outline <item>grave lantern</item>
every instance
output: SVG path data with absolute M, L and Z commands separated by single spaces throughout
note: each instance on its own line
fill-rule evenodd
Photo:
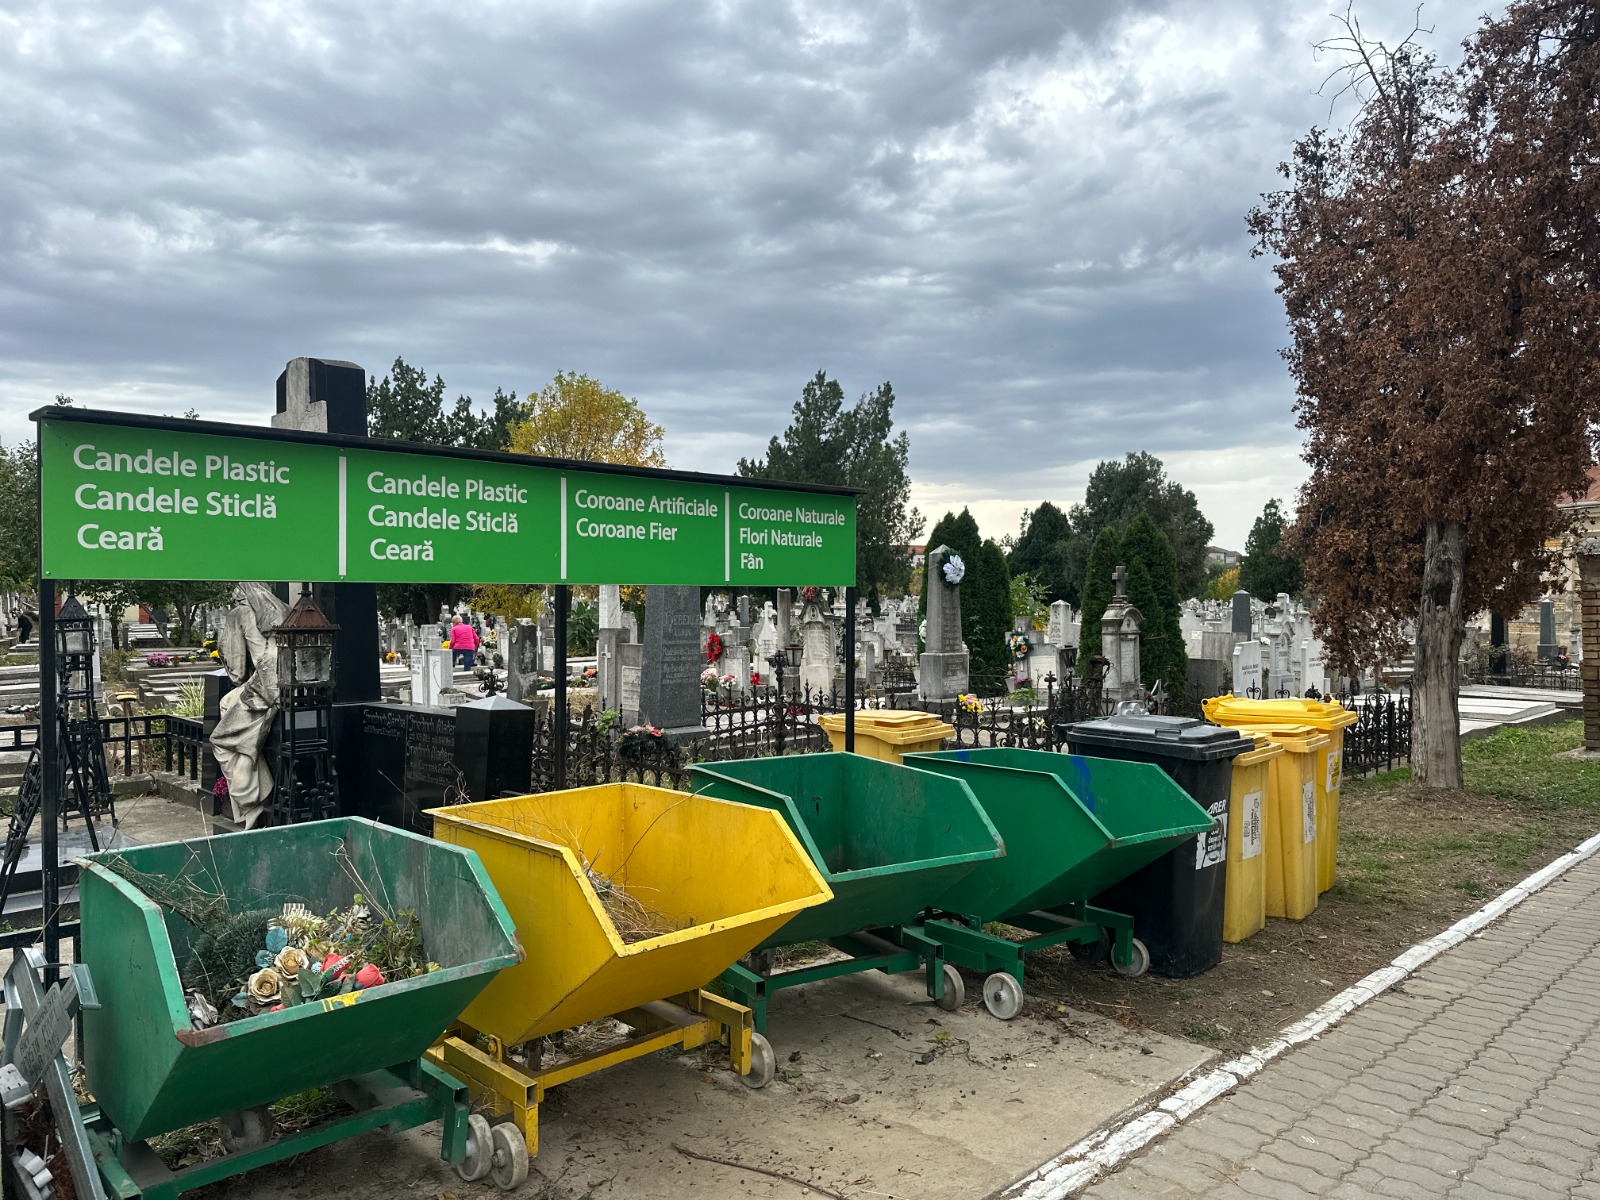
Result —
M 279 690 L 278 745 L 272 806 L 274 823 L 283 824 L 323 819 L 336 815 L 335 773 L 332 758 L 331 727 L 334 692 L 334 648 L 339 626 L 332 624 L 305 588 L 298 599 L 271 633 L 277 652 L 276 668 Z
M 103 734 L 99 717 L 95 666 L 96 650 L 95 621 L 75 595 L 70 593 L 57 612 L 55 626 L 58 710 L 62 744 L 66 757 L 67 783 L 60 810 L 64 829 L 68 818 L 76 812 L 90 824 L 91 845 L 98 851 L 99 841 L 92 828 L 92 819 L 104 813 L 114 814 L 113 802 L 105 765 Z
M 75 702 L 80 703 L 84 715 L 96 716 L 93 686 L 95 643 L 94 620 L 75 595 L 69 595 L 61 606 L 55 621 L 56 648 L 61 700 L 69 708 Z

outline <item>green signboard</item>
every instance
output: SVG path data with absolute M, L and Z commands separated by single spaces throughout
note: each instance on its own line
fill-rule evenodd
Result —
M 164 421 L 94 414 L 79 418 L 45 415 L 40 421 L 42 574 L 59 579 L 271 579 L 369 582 L 598 583 L 766 586 L 854 584 L 855 496 L 753 485 L 748 481 L 660 472 L 624 472 L 496 455 L 445 454 L 380 448 L 382 443 Z

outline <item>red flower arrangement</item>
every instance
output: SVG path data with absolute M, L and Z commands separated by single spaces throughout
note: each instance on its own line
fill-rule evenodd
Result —
M 708 636 L 706 644 L 706 658 L 708 662 L 715 663 L 720 660 L 723 653 L 723 642 L 719 634 L 713 631 Z
M 803 603 L 812 603 L 817 601 L 820 596 L 820 587 L 816 586 L 807 586 L 800 589 L 800 597 Z

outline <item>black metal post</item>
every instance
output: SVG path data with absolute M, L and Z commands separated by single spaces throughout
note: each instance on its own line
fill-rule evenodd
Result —
M 60 894 L 58 837 L 61 790 L 64 779 L 61 760 L 59 694 L 56 637 L 56 587 L 54 579 L 41 578 L 38 585 L 39 613 L 41 708 L 40 738 L 42 743 L 41 872 L 42 886 L 43 946 L 46 963 L 53 964 L 60 962 Z M 53 977 L 54 968 L 50 968 L 46 983 Z
M 568 724 L 567 675 L 567 630 L 569 599 L 569 586 L 561 583 L 553 588 L 554 618 L 554 691 L 552 743 L 555 789 L 560 790 L 567 786 L 567 746 Z
M 845 662 L 845 751 L 852 754 L 855 749 L 855 707 L 856 685 L 855 650 L 855 631 L 856 587 L 848 586 L 845 590 L 844 658 Z

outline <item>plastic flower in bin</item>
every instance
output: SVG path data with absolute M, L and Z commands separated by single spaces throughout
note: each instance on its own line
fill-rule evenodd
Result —
M 359 970 L 354 977 L 354 981 L 357 988 L 371 988 L 386 982 L 385 978 L 380 970 L 375 964 L 368 963 Z
M 268 1003 L 278 1000 L 282 984 L 282 978 L 274 968 L 268 967 L 260 970 L 249 977 L 245 989 L 250 999 L 258 1003 Z
M 297 976 L 299 972 L 309 966 L 310 960 L 305 950 L 292 946 L 287 946 L 277 954 L 273 964 L 276 970 L 284 977 L 292 977 Z
M 960 584 L 965 575 L 965 564 L 960 555 L 952 553 L 945 558 L 941 566 L 941 571 L 947 585 L 952 587 Z

